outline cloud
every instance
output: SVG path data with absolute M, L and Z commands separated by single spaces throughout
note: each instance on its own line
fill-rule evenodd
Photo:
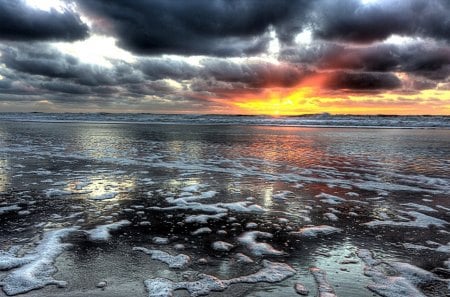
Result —
M 139 54 L 153 55 L 166 54 L 194 55 L 231 56 L 252 55 L 265 51 L 270 39 L 267 33 L 271 27 L 276 29 L 281 37 L 285 40 L 289 40 L 294 32 L 301 26 L 303 11 L 306 11 L 309 1 L 299 0 L 267 0 L 263 1 L 253 0 L 242 1 L 234 0 L 216 0 L 174 1 L 156 0 L 152 1 L 138 0 L 131 1 L 79 0 L 80 5 L 91 18 L 96 20 L 98 31 L 109 31 L 119 39 L 119 46 Z
M 354 42 L 367 43 L 384 40 L 394 34 L 401 35 L 429 37 L 439 39 L 450 40 L 450 6 L 447 0 L 415 0 L 393 1 L 380 1 L 366 4 L 362 1 L 356 0 L 343 0 L 337 1 L 331 0 L 315 1 L 316 6 L 314 14 L 313 27 L 315 36 L 327 40 L 336 40 L 348 42 Z
M 323 70 L 337 69 L 346 70 L 355 70 L 369 72 L 403 72 L 436 80 L 445 80 L 450 74 L 449 70 L 450 62 L 450 48 L 447 44 L 429 41 L 422 41 L 418 40 L 400 44 L 377 43 L 372 45 L 362 46 L 347 45 L 330 42 L 320 42 L 312 46 L 305 50 L 301 48 L 291 48 L 285 49 L 280 58 L 291 63 L 305 63 Z
M 394 75 L 390 73 L 381 73 L 359 72 L 342 72 L 338 71 L 330 74 L 325 85 L 326 87 L 331 89 L 350 90 L 361 90 L 365 91 L 378 90 L 387 90 L 399 88 L 401 85 L 401 80 Z
M 176 80 L 183 80 L 190 79 L 197 76 L 199 73 L 199 69 L 196 67 L 186 62 L 181 60 L 177 60 L 166 58 L 149 58 L 145 59 L 141 59 L 138 63 L 138 68 L 146 75 L 148 79 L 155 80 L 168 78 Z
M 82 22 L 79 15 L 73 11 L 67 9 L 61 12 L 55 10 L 45 11 L 32 8 L 26 4 L 24 0 L 0 0 L 0 40 L 19 41 L 34 41 L 55 40 L 72 41 L 86 38 L 88 35 L 88 26 Z
M 88 86 L 109 85 L 142 81 L 142 76 L 129 63 L 114 60 L 115 66 L 111 69 L 97 65 L 83 63 L 73 56 L 64 54 L 47 44 L 35 44 L 31 45 L 25 44 L 19 44 L 4 46 L 0 46 L 1 53 L 0 62 L 4 63 L 6 67 L 24 73 L 52 78 L 65 79 L 69 81 Z

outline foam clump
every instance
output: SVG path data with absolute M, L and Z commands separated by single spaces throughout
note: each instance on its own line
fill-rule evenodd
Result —
M 246 283 L 253 283 L 264 282 L 273 283 L 281 281 L 295 274 L 296 270 L 284 263 L 280 263 L 263 260 L 263 268 L 256 272 L 256 273 L 227 280 L 222 280 L 214 276 L 203 274 L 199 275 L 200 279 L 196 281 L 184 282 L 175 282 L 168 279 L 161 278 L 149 279 L 144 282 L 148 293 L 148 297 L 169 297 L 173 296 L 174 291 L 183 289 L 188 291 L 191 297 L 193 297 L 206 295 L 214 291 L 225 291 L 231 284 Z
M 88 235 L 90 240 L 97 241 L 104 241 L 109 240 L 111 236 L 110 232 L 118 230 L 123 227 L 131 224 L 131 222 L 127 220 L 122 220 L 117 222 L 105 225 L 101 225 L 91 230 L 87 231 L 85 231 Z
M 237 253 L 235 256 L 237 262 L 249 264 L 250 263 L 254 263 L 254 262 L 251 258 L 246 255 L 241 253 Z
M 212 243 L 212 249 L 216 251 L 225 252 L 227 252 L 231 250 L 234 246 L 232 244 L 222 241 L 217 241 Z
M 264 208 L 259 205 L 246 201 L 240 201 L 242 202 L 226 203 L 218 203 L 217 205 L 220 207 L 225 208 L 231 211 L 241 213 L 262 213 L 266 211 Z
M 342 232 L 342 229 L 326 225 L 321 225 L 317 226 L 307 227 L 302 228 L 298 231 L 294 231 L 289 233 L 291 235 L 298 237 L 314 238 L 320 236 L 329 235 Z
M 169 238 L 165 237 L 158 237 L 156 236 L 152 238 L 152 242 L 155 244 L 161 245 L 165 245 L 169 243 Z
M 200 228 L 196 230 L 191 233 L 193 235 L 197 235 L 208 234 L 212 232 L 212 230 L 211 229 L 207 227 L 202 227 L 204 228 Z
M 95 200 L 103 200 L 112 199 L 116 197 L 119 193 L 117 192 L 107 192 L 109 193 L 105 193 L 96 195 L 92 195 L 88 198 Z
M 23 257 L 17 257 L 13 254 L 8 252 L 2 251 L 0 251 L 0 270 L 10 270 L 10 269 L 22 266 L 36 259 L 36 255 L 27 255 Z
M 346 199 L 334 195 L 323 193 L 321 193 L 317 195 L 314 197 L 322 199 L 320 200 L 321 202 L 333 205 L 337 205 L 343 203 L 347 201 Z
M 1 207 L 0 208 L 0 215 L 2 215 L 6 213 L 18 211 L 22 210 L 21 209 L 19 206 L 14 204 L 14 205 L 7 206 Z
M 274 249 L 270 244 L 256 241 L 259 238 L 271 238 L 274 236 L 270 233 L 258 231 L 250 231 L 244 233 L 238 238 L 238 242 L 243 245 L 249 250 L 252 255 L 257 256 L 269 255 L 270 256 L 279 256 L 284 254 L 284 252 Z
M 224 213 L 217 213 L 219 214 L 211 215 L 204 214 L 196 215 L 191 215 L 185 218 L 185 222 L 188 223 L 192 223 L 205 224 L 209 222 L 207 221 L 214 220 L 218 220 L 223 218 L 228 214 Z
M 317 267 L 313 267 L 309 269 L 314 278 L 318 286 L 318 297 L 337 297 L 336 293 L 335 293 L 334 289 L 329 283 L 326 276 L 326 272 Z
M 61 190 L 62 189 L 48 188 L 50 189 L 46 189 L 44 192 L 47 198 L 63 196 L 67 195 L 71 195 L 72 193 L 71 191 Z
M 426 296 L 415 286 L 421 286 L 425 287 L 436 282 L 448 282 L 448 280 L 443 280 L 432 273 L 410 264 L 399 262 L 394 262 L 390 263 L 373 259 L 372 253 L 368 250 L 364 249 L 360 249 L 357 253 L 358 257 L 360 257 L 366 265 L 364 271 L 367 276 L 371 277 L 374 283 L 369 285 L 368 289 L 382 296 L 391 297 L 422 297 Z M 396 272 L 396 275 L 387 275 L 383 270 L 382 264 L 386 265 Z
M 447 221 L 426 215 L 422 213 L 415 211 L 406 211 L 408 212 L 400 211 L 409 216 L 414 218 L 414 220 L 406 221 L 399 221 L 401 222 L 390 220 L 376 220 L 362 224 L 371 227 L 388 226 L 397 227 L 412 227 L 425 229 L 431 227 L 429 226 L 434 226 L 438 228 L 443 228 L 449 224 Z
M 149 249 L 141 247 L 134 247 L 133 250 L 136 251 L 140 251 L 145 253 L 146 254 L 151 256 L 151 259 L 160 261 L 165 263 L 171 268 L 177 269 L 181 269 L 187 266 L 191 260 L 192 259 L 188 256 L 183 254 L 179 254 L 175 256 L 169 254 L 169 253 L 159 250 Z
M 287 190 L 283 191 L 282 191 L 278 193 L 272 195 L 273 200 L 274 199 L 281 200 L 286 200 L 288 197 L 293 196 L 294 196 L 294 193 L 290 191 L 285 191 Z
M 170 280 L 163 278 L 157 278 L 153 279 L 145 280 L 144 283 L 148 292 L 148 296 L 151 297 L 172 297 L 173 295 L 174 287 L 174 283 Z
M 3 269 L 9 269 L 19 267 L 5 277 L 0 283 L 4 292 L 8 295 L 16 295 L 21 294 L 50 285 L 66 286 L 66 282 L 53 279 L 52 276 L 57 270 L 53 265 L 56 259 L 70 244 L 61 243 L 62 239 L 79 228 L 74 227 L 70 228 L 56 230 L 45 233 L 40 243 L 36 248 L 33 254 L 14 260 L 12 255 L 7 255 L 11 264 L 7 264 L 7 258 L 2 259 Z

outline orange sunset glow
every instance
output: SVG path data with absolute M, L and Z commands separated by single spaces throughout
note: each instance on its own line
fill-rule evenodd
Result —
M 268 1 L 263 5 L 257 1 L 168 1 L 138 1 L 125 9 L 119 1 L 88 0 L 30 0 L 10 1 L 0 0 L 0 17 L 7 26 L 0 26 L 0 112 L 76 112 L 184 114 L 231 114 L 279 116 L 327 113 L 365 115 L 384 114 L 395 115 L 450 115 L 450 30 L 449 25 L 450 5 L 444 0 L 366 0 Z
M 309 78 L 297 86 L 290 88 L 266 88 L 260 93 L 243 92 L 225 100 L 215 99 L 219 102 L 226 102 L 234 113 L 279 116 L 314 114 L 326 112 L 333 114 L 350 114 L 361 115 L 368 114 L 372 115 L 381 114 L 416 115 L 424 114 L 435 115 L 443 115 L 450 114 L 450 91 L 430 89 L 413 92 L 390 91 L 366 94 L 348 91 L 344 92 L 332 92 L 322 89 L 328 78 L 324 75 Z

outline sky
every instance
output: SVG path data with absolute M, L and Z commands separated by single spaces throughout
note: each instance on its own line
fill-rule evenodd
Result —
M 117 112 L 290 115 L 323 113 L 340 114 L 431 114 L 450 115 L 450 0 L 164 0 L 0 0 L 0 112 Z

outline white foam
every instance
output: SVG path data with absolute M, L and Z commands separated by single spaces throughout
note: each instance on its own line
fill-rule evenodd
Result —
M 73 193 L 70 191 L 64 190 L 52 188 L 44 190 L 45 195 L 49 198 L 52 197 L 56 197 L 68 195 L 70 195 Z
M 90 195 L 89 198 L 95 200 L 103 200 L 112 199 L 116 197 L 119 193 L 114 191 L 113 192 L 109 192 L 101 194 L 95 195 Z
M 326 225 L 318 225 L 320 226 L 304 227 L 299 230 L 300 231 L 295 231 L 288 233 L 291 235 L 298 237 L 314 238 L 320 236 L 329 235 L 342 232 L 342 229 L 339 228 Z
M 9 270 L 17 267 L 22 266 L 36 259 L 36 255 L 28 255 L 21 257 L 17 257 L 12 253 L 4 251 L 0 251 L 0 270 Z
M 176 269 L 180 269 L 184 268 L 190 263 L 191 259 L 189 256 L 183 254 L 179 254 L 175 256 L 169 254 L 169 253 L 159 250 L 143 248 L 144 247 L 134 247 L 133 250 L 136 251 L 140 251 L 145 253 L 146 254 L 151 256 L 151 259 L 160 261 L 165 263 L 171 268 Z
M 294 287 L 295 290 L 297 294 L 301 295 L 306 296 L 309 294 L 309 290 L 302 284 L 297 282 Z
M 53 279 L 52 276 L 57 270 L 53 265 L 57 257 L 70 245 L 62 243 L 61 240 L 78 229 L 75 227 L 56 230 L 45 233 L 40 243 L 36 248 L 35 253 L 29 255 L 24 257 L 27 260 L 21 261 L 14 260 L 10 258 L 11 264 L 4 264 L 3 267 L 10 269 L 10 268 L 19 267 L 9 274 L 1 281 L 0 285 L 3 286 L 3 291 L 8 295 L 15 295 L 25 293 L 35 289 L 39 289 L 52 284 L 60 286 L 64 286 L 66 282 Z
M 231 284 L 246 283 L 256 283 L 263 282 L 274 283 L 279 282 L 295 274 L 296 271 L 291 267 L 284 263 L 279 263 L 262 260 L 263 268 L 256 273 L 227 280 L 222 280 L 216 277 L 210 275 L 202 274 L 199 275 L 200 279 L 196 281 L 186 282 L 174 282 L 170 280 L 162 278 L 149 279 L 144 282 L 149 295 L 149 297 L 172 297 L 175 290 L 185 289 L 193 297 L 207 295 L 214 291 L 225 291 Z
M 419 211 L 432 212 L 436 212 L 438 211 L 430 207 L 424 205 L 413 203 L 405 203 L 400 205 L 412 207 L 418 209 Z
M 285 200 L 291 197 L 295 196 L 293 192 L 285 190 L 272 195 L 272 198 L 278 200 Z
M 200 184 L 192 184 L 194 185 L 187 186 L 182 188 L 181 190 L 185 192 L 199 192 L 201 188 L 202 188 L 206 185 Z
M 436 247 L 433 247 L 433 248 L 421 245 L 406 243 L 402 244 L 406 247 L 404 248 L 419 250 L 428 250 L 443 253 L 450 254 L 450 242 L 445 245 L 437 244 L 436 243 Z
M 337 196 L 325 193 L 321 193 L 317 195 L 316 194 L 315 198 L 322 198 L 320 201 L 327 204 L 336 205 L 346 202 L 347 200 Z
M 337 296 L 333 288 L 329 283 L 326 276 L 326 272 L 316 267 L 311 267 L 310 270 L 317 284 L 318 288 L 318 297 L 337 297 Z
M 405 278 L 415 286 L 421 285 L 425 285 L 428 283 L 436 281 L 441 281 L 441 279 L 432 273 L 416 266 L 412 265 L 408 263 L 398 262 L 392 262 L 387 264 L 395 269 L 401 276 Z
M 270 244 L 256 241 L 259 238 L 266 238 L 270 239 L 274 236 L 270 233 L 258 231 L 250 231 L 244 233 L 238 238 L 238 242 L 243 245 L 249 250 L 252 255 L 257 256 L 269 255 L 270 256 L 279 256 L 284 254 L 284 252 L 274 249 Z
M 232 244 L 222 241 L 216 241 L 212 243 L 212 249 L 218 251 L 223 252 L 227 252 L 231 250 L 234 246 Z
M 212 232 L 212 230 L 211 229 L 207 227 L 202 227 L 204 228 L 200 228 L 196 230 L 191 233 L 193 235 L 197 235 L 208 234 Z
M 187 223 L 192 223 L 205 224 L 209 222 L 207 221 L 214 220 L 218 220 L 222 218 L 226 217 L 227 214 L 223 213 L 218 213 L 220 214 L 210 215 L 203 214 L 199 215 L 191 215 L 187 217 L 186 217 L 184 221 Z
M 0 215 L 2 215 L 6 213 L 18 211 L 22 210 L 20 209 L 22 208 L 17 205 L 9 205 L 11 206 L 0 207 Z
M 251 202 L 245 201 L 241 201 L 243 202 L 227 203 L 217 203 L 216 205 L 223 208 L 230 210 L 234 212 L 243 213 L 261 213 L 266 211 L 264 208 L 256 204 L 252 204 Z
M 249 264 L 250 263 L 254 263 L 254 262 L 251 258 L 246 255 L 241 253 L 237 253 L 235 256 L 235 257 L 237 261 L 237 262 Z
M 156 236 L 152 238 L 152 242 L 155 244 L 161 245 L 165 245 L 169 243 L 169 238 L 163 237 L 158 237 Z
M 145 280 L 144 283 L 146 287 L 148 294 L 149 297 L 173 297 L 174 286 L 174 282 L 170 280 L 163 278 L 157 278 L 153 279 Z
M 169 203 L 175 204 L 187 202 L 192 202 L 200 200 L 210 199 L 214 197 L 218 192 L 216 191 L 211 190 L 211 191 L 202 192 L 198 195 L 194 195 L 190 192 L 180 193 L 182 194 L 180 198 L 176 198 L 170 197 L 166 198 L 166 201 Z
M 325 217 L 329 220 L 335 222 L 339 220 L 337 216 L 333 213 L 325 213 L 324 216 Z
M 366 249 L 359 249 L 357 255 L 365 262 L 366 266 L 364 270 L 364 274 L 372 278 L 373 284 L 368 285 L 368 289 L 382 296 L 389 297 L 424 297 L 426 296 L 413 285 L 431 280 L 429 273 L 417 267 L 404 263 L 388 263 L 373 259 L 372 253 Z M 390 276 L 385 274 L 380 264 L 387 264 L 399 273 L 402 276 Z
M 91 240 L 98 241 L 104 241 L 109 240 L 111 236 L 110 232 L 118 230 L 123 227 L 131 224 L 131 222 L 127 220 L 122 220 L 117 222 L 105 225 L 101 225 L 91 230 L 85 231 L 88 235 Z
M 362 224 L 370 227 L 387 226 L 406 227 L 427 228 L 430 226 L 435 226 L 439 228 L 443 228 L 449 224 L 447 221 L 426 215 L 419 212 L 413 211 L 404 212 L 406 211 L 399 211 L 402 213 L 406 214 L 411 217 L 415 218 L 415 220 L 408 221 L 404 222 L 404 221 L 400 222 L 389 220 L 379 221 L 381 220 L 376 220 Z

